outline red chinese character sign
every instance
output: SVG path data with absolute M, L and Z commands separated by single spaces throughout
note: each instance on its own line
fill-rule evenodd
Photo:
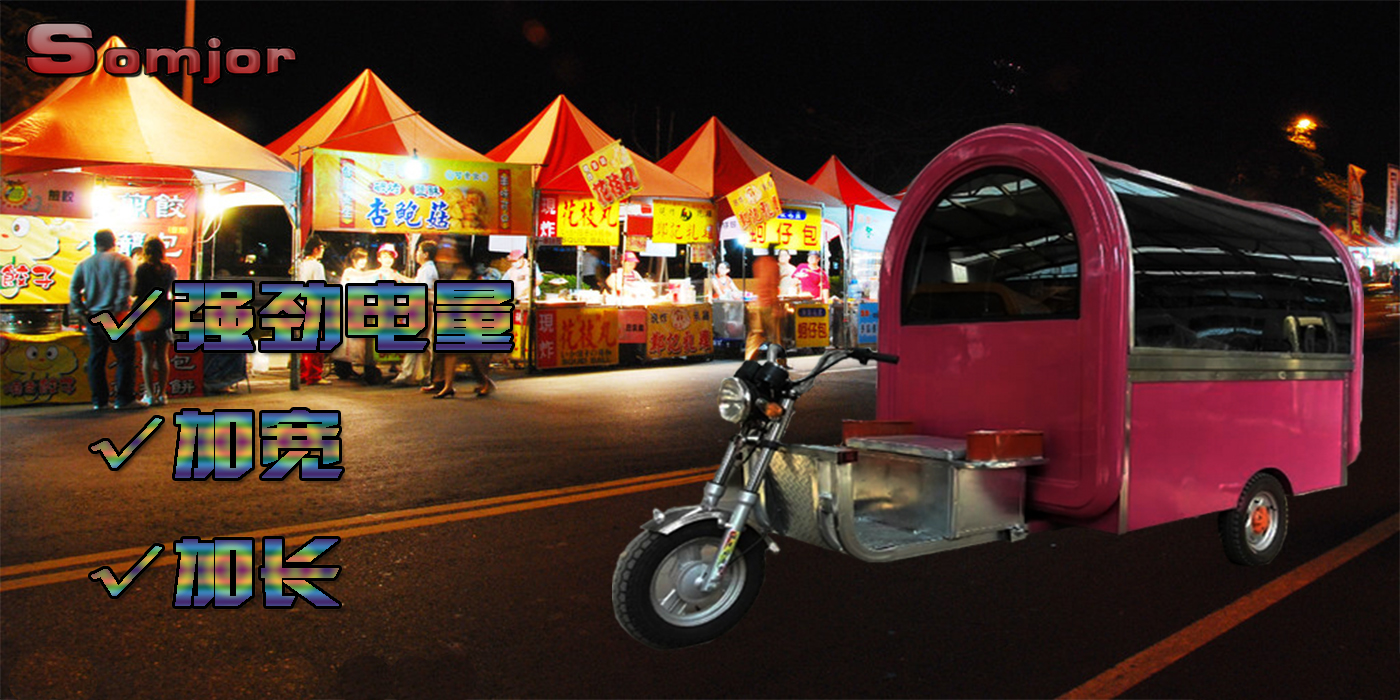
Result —
M 620 206 L 616 204 L 605 208 L 591 198 L 568 195 L 548 194 L 541 195 L 537 235 L 541 238 L 558 238 L 557 245 L 614 246 L 618 244 L 619 236 Z
M 638 173 L 627 151 L 619 141 L 614 141 L 595 152 L 579 163 L 579 168 L 595 200 L 605 208 L 617 203 L 642 189 Z
M 1364 196 L 1361 180 L 1366 171 L 1353 165 L 1348 165 L 1348 186 L 1349 196 L 1348 219 L 1348 233 L 1355 238 L 1359 238 L 1363 235 L 1362 222 L 1362 210 L 1364 203 Z
M 771 173 L 766 173 L 730 193 L 726 197 L 741 228 L 750 233 L 760 230 L 763 223 L 779 215 L 782 208 Z
M 650 306 L 646 308 L 647 318 L 646 354 L 648 359 L 672 358 L 711 354 L 713 350 L 713 331 L 710 304 L 705 304 L 687 305 Z
M 617 308 L 579 307 L 544 307 L 538 309 L 535 362 L 539 368 L 555 368 L 616 365 L 619 360 L 619 317 Z
M 189 279 L 195 253 L 194 238 L 199 191 L 193 186 L 173 186 L 131 187 L 110 185 L 98 190 L 98 199 L 95 209 L 95 228 L 111 228 L 116 235 L 116 250 L 124 254 L 142 246 L 148 237 L 156 236 L 165 244 L 165 260 L 176 268 L 178 279 Z

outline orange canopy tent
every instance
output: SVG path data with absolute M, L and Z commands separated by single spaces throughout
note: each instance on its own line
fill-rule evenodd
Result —
M 807 182 L 825 192 L 841 199 L 847 207 L 863 206 L 890 211 L 896 210 L 900 203 L 898 199 L 877 190 L 856 176 L 834 154 Z
M 116 77 L 99 70 L 87 75 L 69 78 L 42 101 L 0 126 L 0 172 L 6 174 L 36 172 L 76 167 L 125 164 L 171 166 L 217 174 L 254 183 L 286 202 L 294 202 L 295 168 L 275 154 L 183 102 L 154 76 Z M 99 57 L 111 48 L 126 47 L 115 35 L 98 48 Z
M 589 194 L 589 189 L 577 166 L 583 160 L 602 147 L 616 140 L 584 116 L 565 96 L 560 95 L 528 124 L 486 155 L 499 162 L 526 163 L 536 166 L 534 180 L 537 189 L 543 191 Z M 709 199 L 710 195 L 691 183 L 632 153 L 632 157 L 642 188 L 635 196 Z
M 324 145 L 331 149 L 393 155 L 418 155 L 425 158 L 476 161 L 488 161 L 488 157 L 450 137 L 415 111 L 383 82 L 373 71 L 366 69 L 323 107 L 290 131 L 270 144 L 268 149 L 295 163 L 298 151 Z
M 730 210 L 724 196 L 767 172 L 771 172 L 780 200 L 820 204 L 830 207 L 842 207 L 843 203 L 840 199 L 782 170 L 764 158 L 746 144 L 716 118 L 712 117 L 680 146 L 657 163 L 661 167 L 700 187 L 708 198 L 717 199 L 723 217 Z

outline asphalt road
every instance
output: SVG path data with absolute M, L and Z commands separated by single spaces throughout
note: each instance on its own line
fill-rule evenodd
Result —
M 1212 518 L 1193 519 L 1119 536 L 1073 529 L 885 565 L 870 565 L 788 540 L 769 562 L 763 594 L 739 627 L 714 643 L 682 651 L 655 652 L 629 639 L 612 617 L 609 586 L 617 555 L 653 508 L 694 502 L 699 484 L 675 484 L 717 461 L 729 428 L 713 414 L 713 387 L 735 367 L 727 362 L 509 379 L 495 398 L 431 401 L 410 390 L 335 385 L 288 393 L 276 379 L 258 383 L 254 393 L 200 399 L 200 409 L 341 410 L 345 475 L 339 482 L 173 482 L 174 425 L 165 425 L 118 471 L 109 470 L 86 446 L 104 436 L 121 446 L 139 431 L 152 412 L 94 414 L 75 408 L 6 410 L 0 420 L 0 694 L 4 697 L 174 698 L 479 697 L 1057 697 L 1168 639 L 1187 645 L 1187 653 L 1115 694 L 1131 697 L 1400 697 L 1400 557 L 1393 518 L 1400 506 L 1396 345 L 1368 346 L 1363 453 L 1347 488 L 1295 498 L 1288 545 L 1273 566 L 1247 570 L 1225 562 Z M 317 563 L 341 566 L 340 578 L 323 586 L 344 605 L 338 609 L 265 609 L 261 589 L 242 609 L 173 609 L 176 568 L 168 551 L 115 600 L 85 575 L 105 563 L 121 576 L 152 543 L 241 534 L 344 537 Z M 803 401 L 790 442 L 836 443 L 841 419 L 873 416 L 873 370 L 834 373 Z M 1280 587 L 1379 523 L 1380 542 L 1293 592 L 1223 626 L 1211 614 Z

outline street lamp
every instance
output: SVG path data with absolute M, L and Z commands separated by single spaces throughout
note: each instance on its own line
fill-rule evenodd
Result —
M 1316 151 L 1316 144 L 1312 138 L 1312 134 L 1320 125 L 1316 120 L 1304 115 L 1295 120 L 1286 130 L 1290 141 L 1310 151 Z

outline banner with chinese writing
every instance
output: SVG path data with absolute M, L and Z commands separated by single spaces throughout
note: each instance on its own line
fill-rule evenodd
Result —
M 560 245 L 601 246 L 616 246 L 619 240 L 620 205 L 616 204 L 605 208 L 591 198 L 564 194 L 544 194 L 540 196 L 539 226 L 537 234 L 540 238 L 558 238 L 550 243 Z
M 1394 244 L 1397 240 L 1397 200 L 1400 196 L 1400 166 L 1388 165 L 1386 219 L 1383 234 L 1385 241 Z
M 579 163 L 579 168 L 595 200 L 604 207 L 608 207 L 625 199 L 642 188 L 638 173 L 627 151 L 618 140 L 606 145 Z
M 313 228 L 322 231 L 356 231 L 410 233 L 503 234 L 527 235 L 531 226 L 531 174 L 529 165 L 450 160 L 318 149 L 313 155 Z
M 0 304 L 39 304 L 64 305 L 68 303 L 69 289 L 73 271 L 80 262 L 92 253 L 93 222 L 87 219 L 69 219 L 53 217 L 0 215 L 0 244 Z
M 1347 231 L 1351 236 L 1359 238 L 1363 235 L 1362 222 L 1362 210 L 1364 203 L 1364 195 L 1361 180 L 1366 171 L 1353 165 L 1348 165 L 1348 188 L 1349 198 Z
M 717 238 L 716 212 L 712 204 L 705 202 L 692 202 L 657 200 L 653 202 L 652 216 L 653 220 L 652 239 L 659 243 L 693 244 L 714 242 Z
M 850 238 L 852 250 L 883 252 L 888 235 L 892 225 L 895 213 L 891 211 L 881 210 L 863 206 L 855 206 L 853 217 L 853 225 Z
M 763 223 L 779 215 L 782 207 L 770 172 L 765 174 L 749 182 L 730 193 L 726 197 L 741 228 L 747 232 L 759 231 Z
M 116 250 L 126 255 L 142 246 L 148 237 L 157 236 L 165 244 L 165 260 L 176 268 L 178 279 L 189 279 L 195 256 L 195 233 L 199 200 L 197 188 L 186 185 L 161 185 L 144 187 L 107 185 L 98 189 L 98 200 L 94 213 L 95 217 L 94 229 L 104 227 L 112 229 L 116 235 Z
M 858 305 L 857 314 L 857 344 L 873 346 L 877 344 L 879 319 L 877 302 L 863 302 Z
M 537 311 L 536 348 L 535 362 L 538 368 L 556 368 L 616 365 L 619 361 L 619 317 L 617 308 L 595 307 L 558 307 L 540 306 Z
M 47 172 L 18 174 L 4 176 L 3 196 L 0 200 L 0 214 L 74 218 L 88 219 L 92 217 L 95 176 L 88 173 Z
M 763 248 L 769 245 L 776 245 L 779 249 L 814 251 L 821 251 L 822 216 L 820 208 L 803 206 L 792 206 L 783 208 L 778 216 L 767 221 L 759 230 L 750 232 L 748 238 L 748 248 Z
M 823 304 L 798 304 L 794 306 L 795 320 L 796 348 L 807 348 L 811 347 L 824 348 L 829 344 L 829 330 L 828 307 Z
M 713 354 L 713 331 L 710 304 L 687 305 L 648 306 L 646 310 L 647 316 L 646 357 L 650 359 L 672 358 Z

